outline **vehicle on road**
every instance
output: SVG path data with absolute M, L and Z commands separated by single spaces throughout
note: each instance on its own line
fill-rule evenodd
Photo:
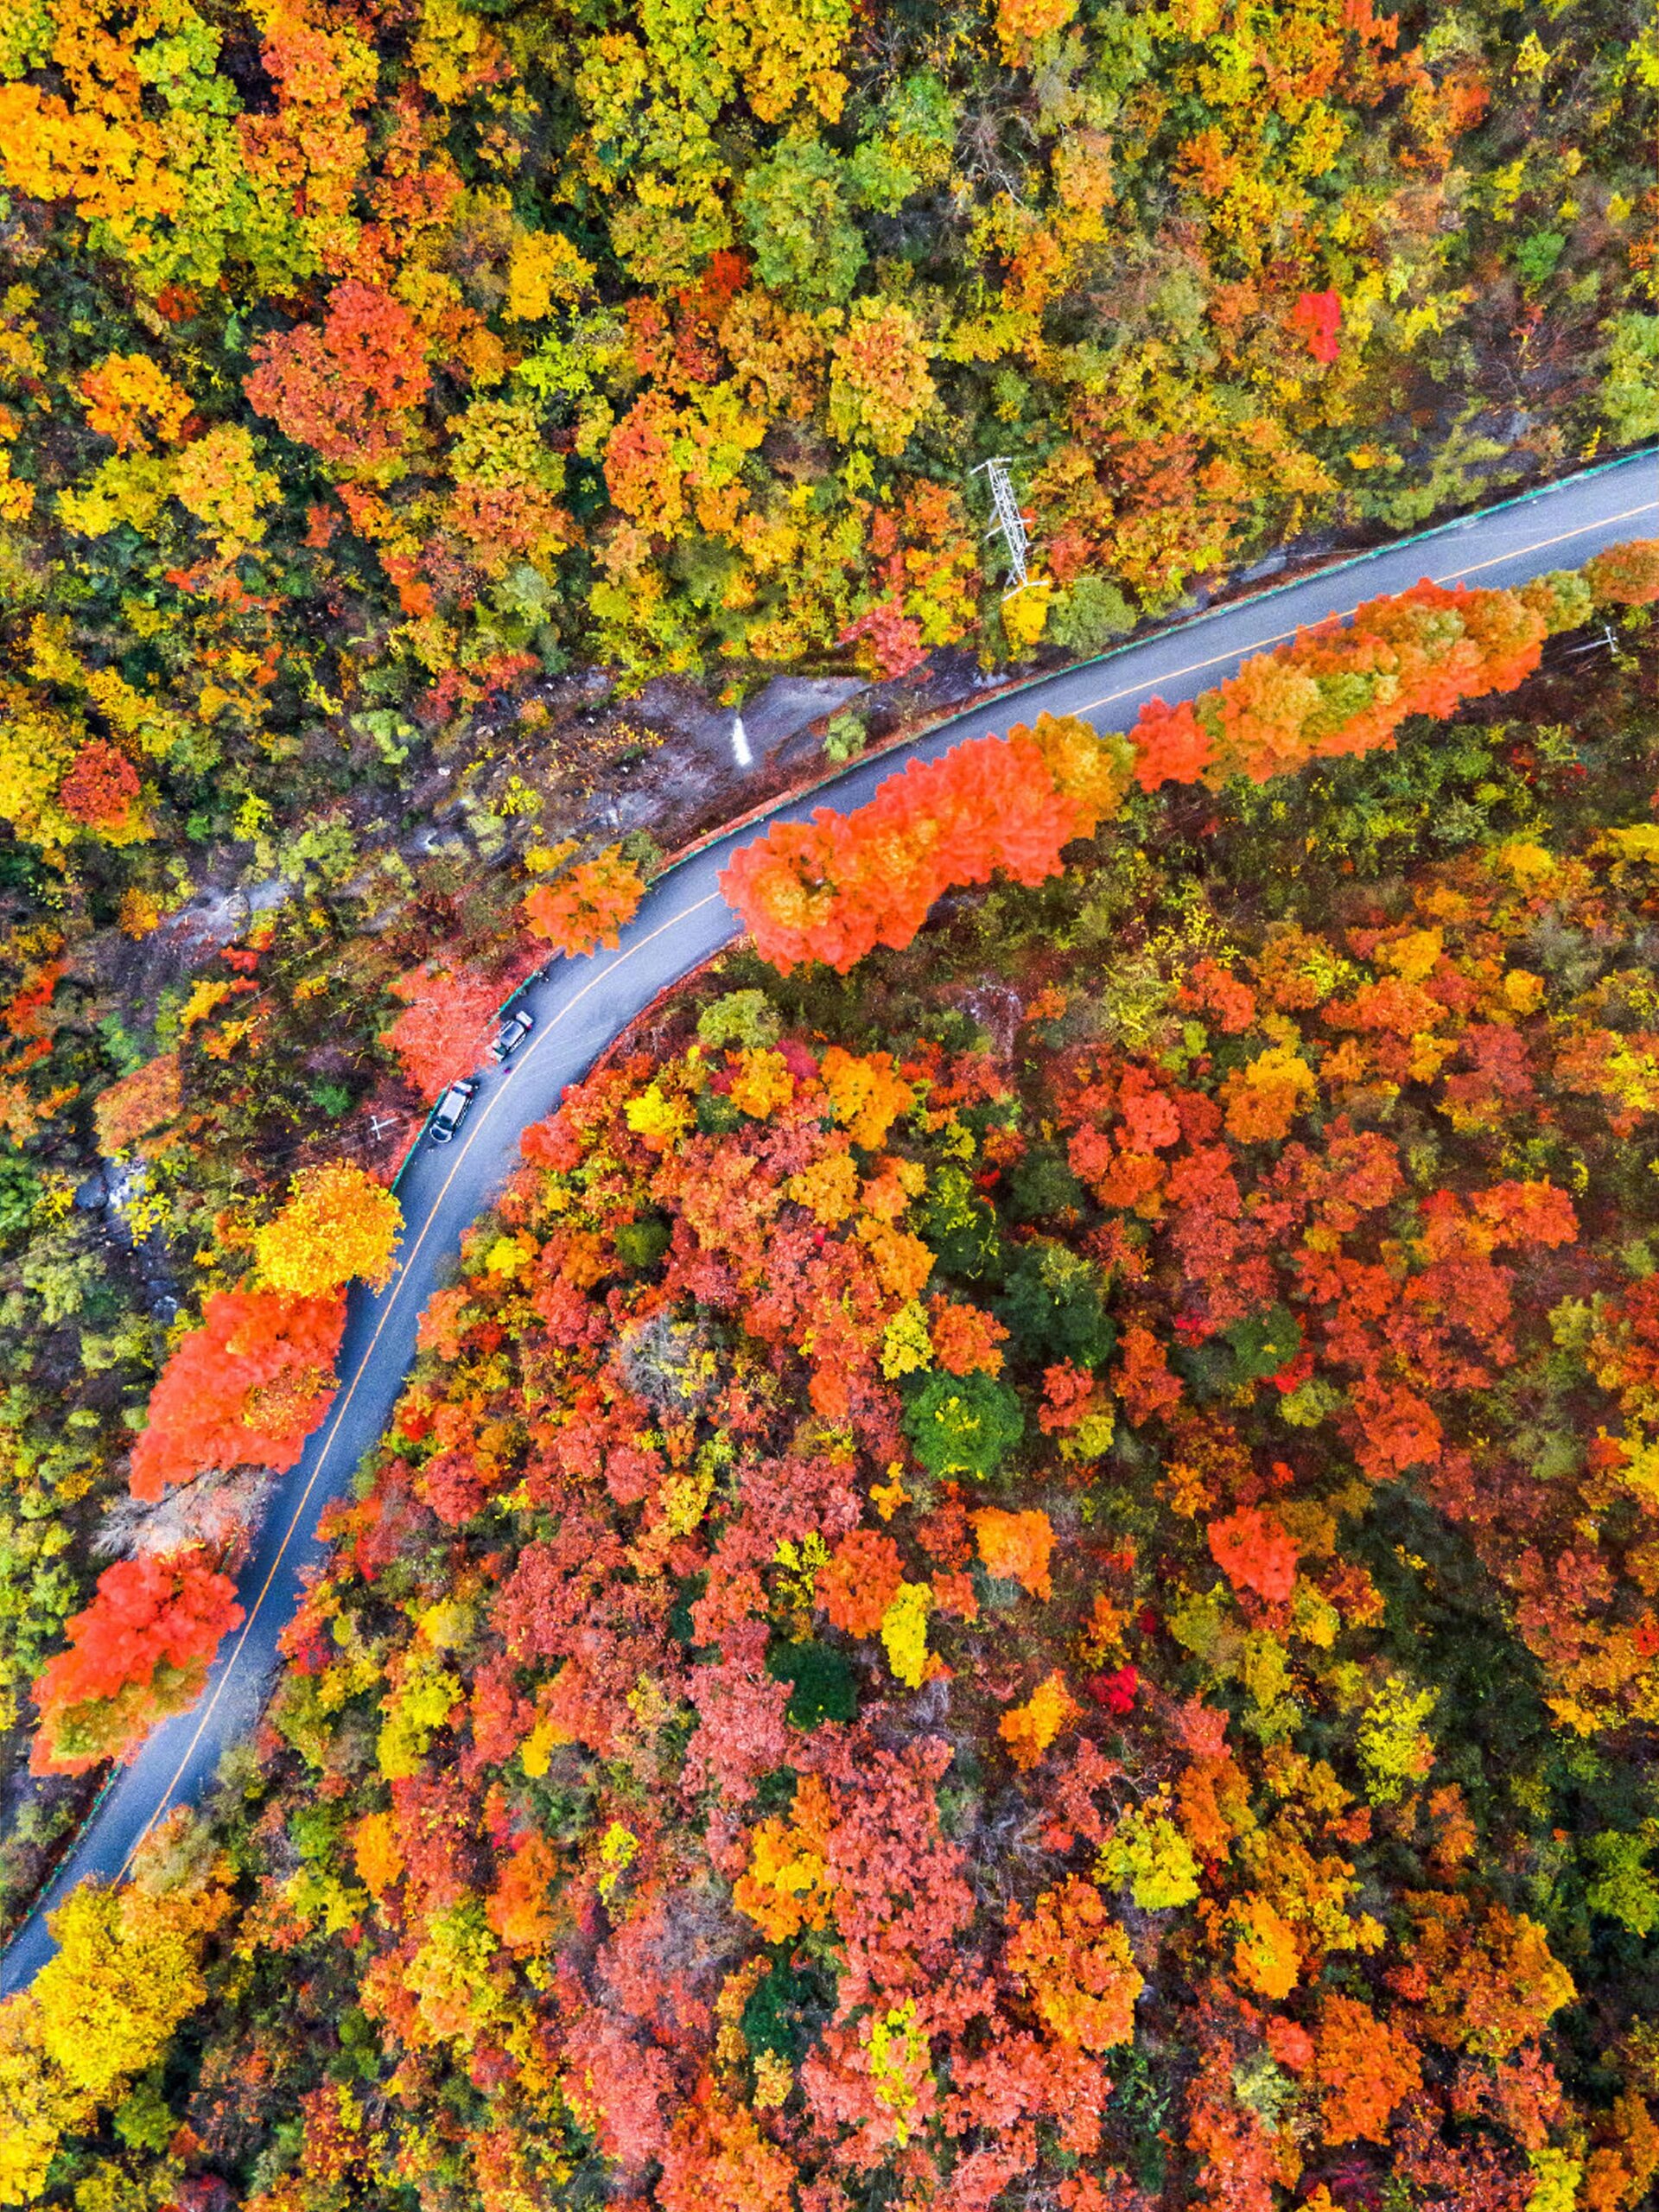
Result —
M 534 1017 L 527 1009 L 520 1008 L 514 1012 L 502 1027 L 489 1048 L 490 1058 L 499 1064 L 505 1064 L 533 1031 Z
M 443 1094 L 434 1111 L 429 1128 L 433 1143 L 448 1143 L 454 1137 L 480 1088 L 476 1079 L 463 1079 L 452 1084 Z

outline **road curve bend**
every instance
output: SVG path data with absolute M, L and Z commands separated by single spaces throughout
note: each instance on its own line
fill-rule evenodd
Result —
M 145 1834 L 169 1808 L 202 1795 L 227 1747 L 253 1730 L 278 1661 L 276 1637 L 301 1600 L 304 1577 L 327 1556 L 315 1533 L 321 1508 L 340 1495 L 387 1424 L 415 1355 L 417 1318 L 459 1248 L 461 1235 L 516 1166 L 522 1130 L 550 1112 L 607 1045 L 660 992 L 734 938 L 739 925 L 716 881 L 736 845 L 756 833 L 753 819 L 671 868 L 652 886 L 616 950 L 557 964 L 518 995 L 536 1017 L 533 1034 L 508 1071 L 486 1067 L 468 1118 L 451 1147 L 416 1146 L 397 1184 L 406 1224 L 397 1271 L 381 1293 L 353 1292 L 338 1366 L 341 1384 L 329 1415 L 283 1484 L 238 1586 L 245 1618 L 213 1669 L 198 1705 L 160 1726 L 105 1789 L 73 1849 L 0 1960 L 0 1991 L 27 1986 L 54 1948 L 44 1916 L 85 1878 L 118 1879 Z M 784 800 L 765 818 L 806 818 L 815 804 L 860 804 L 909 758 L 932 760 L 953 745 L 1047 710 L 1128 728 L 1141 703 L 1157 693 L 1173 704 L 1221 680 L 1243 660 L 1370 597 L 1402 591 L 1426 575 L 1437 582 L 1514 587 L 1549 569 L 1578 565 L 1605 545 L 1659 531 L 1659 456 L 1649 452 L 1622 459 L 1192 620 L 1146 640 L 999 696 L 905 746 L 856 764 L 809 794 Z

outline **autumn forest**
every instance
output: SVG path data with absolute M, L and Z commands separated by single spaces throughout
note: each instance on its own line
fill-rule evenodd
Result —
M 0 2206 L 136 2212 L 1643 2212 L 1659 2191 L 1659 547 L 1647 518 L 1518 582 L 1341 588 L 1351 607 L 1096 721 L 999 693 L 1659 440 L 1659 16 L 1649 1 L 962 0 L 3 0 L 0 46 L 0 1945 L 49 1925 L 50 1956 L 0 2002 Z M 337 1484 L 264 1703 L 200 1796 L 154 1820 L 121 1873 L 53 1889 L 156 1727 L 194 1711 L 254 1605 L 248 1562 L 340 1402 L 346 1327 L 409 1259 L 408 1161 L 523 985 L 582 971 L 700 838 L 886 747 L 893 772 L 746 831 L 718 879 L 738 933 L 543 1098 L 424 1306 L 390 1424 Z M 901 759 L 917 732 L 988 697 L 995 731 Z

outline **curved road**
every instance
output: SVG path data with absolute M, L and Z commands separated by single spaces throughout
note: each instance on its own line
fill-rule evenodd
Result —
M 518 995 L 536 1015 L 534 1035 L 508 1072 L 489 1068 L 459 1139 L 448 1148 L 419 1144 L 397 1182 L 405 1217 L 404 1247 L 395 1276 L 378 1295 L 353 1292 L 338 1367 L 342 1384 L 329 1416 L 283 1485 L 238 1587 L 245 1619 L 213 1670 L 198 1706 L 158 1727 L 104 1792 L 70 1856 L 0 1961 L 0 1988 L 26 1985 L 53 1950 L 43 1914 L 85 1878 L 118 1878 L 148 1828 L 172 1805 L 197 1798 L 212 1781 L 223 1751 L 254 1728 L 277 1662 L 276 1637 L 300 1601 L 303 1577 L 327 1555 L 315 1533 L 321 1507 L 340 1495 L 387 1422 L 415 1354 L 417 1317 L 458 1249 L 461 1236 L 516 1164 L 520 1132 L 549 1112 L 617 1033 L 667 987 L 733 939 L 738 926 L 716 884 L 734 846 L 756 833 L 753 822 L 709 844 L 658 879 L 615 951 L 559 963 Z M 1154 693 L 1176 702 L 1230 673 L 1241 660 L 1369 597 L 1404 589 L 1427 574 L 1438 582 L 1515 586 L 1550 568 L 1577 565 L 1605 545 L 1659 532 L 1659 456 L 1638 454 L 1192 620 L 1160 635 L 999 696 L 908 745 L 857 764 L 813 793 L 779 804 L 775 817 L 803 818 L 827 797 L 842 807 L 861 803 L 909 757 L 932 759 L 955 744 L 1043 711 L 1078 714 L 1124 728 Z

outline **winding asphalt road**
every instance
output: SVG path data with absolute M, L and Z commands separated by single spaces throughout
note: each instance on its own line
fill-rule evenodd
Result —
M 532 1038 L 508 1071 L 488 1068 L 461 1134 L 449 1147 L 418 1144 L 397 1181 L 406 1225 L 398 1269 L 380 1294 L 353 1293 L 339 1364 L 341 1386 L 329 1416 L 283 1485 L 238 1589 L 245 1619 L 213 1669 L 198 1706 L 158 1727 L 105 1789 L 69 1857 L 0 1961 L 0 1989 L 27 1985 L 54 1948 L 43 1916 L 81 1880 L 118 1878 L 146 1832 L 172 1805 L 197 1799 L 212 1781 L 222 1753 L 255 1727 L 277 1662 L 276 1637 L 300 1601 L 304 1577 L 327 1556 L 315 1534 L 321 1508 L 340 1494 L 387 1423 L 415 1354 L 417 1317 L 457 1252 L 461 1235 L 517 1163 L 521 1131 L 549 1113 L 607 1046 L 658 994 L 733 939 L 739 926 L 716 882 L 734 849 L 757 832 L 753 822 L 696 852 L 655 883 L 615 950 L 558 964 L 518 995 L 536 1017 Z M 1659 534 L 1659 455 L 1626 458 L 1205 615 L 965 712 L 922 739 L 855 766 L 809 795 L 781 803 L 772 818 L 806 818 L 816 804 L 860 804 L 911 756 L 930 760 L 956 744 L 1048 709 L 1127 728 L 1146 698 L 1185 699 L 1232 671 L 1241 660 L 1367 598 L 1406 588 L 1421 577 L 1513 586 L 1627 538 Z

